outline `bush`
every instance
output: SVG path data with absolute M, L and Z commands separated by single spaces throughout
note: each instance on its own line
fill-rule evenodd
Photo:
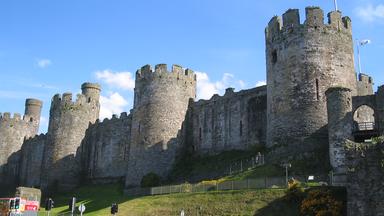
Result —
M 300 213 L 303 215 L 308 216 L 338 216 L 343 215 L 343 206 L 342 202 L 335 199 L 331 193 L 330 190 L 323 188 L 319 189 L 315 190 L 309 191 L 307 197 L 302 201 L 300 209 Z
M 300 204 L 304 198 L 305 196 L 304 190 L 301 186 L 301 183 L 298 181 L 293 179 L 288 181 L 288 189 L 286 192 L 286 194 L 285 199 L 288 201 L 292 203 Z
M 154 187 L 159 186 L 161 182 L 161 178 L 156 174 L 152 172 L 144 176 L 143 177 L 141 181 L 141 186 L 142 188 L 149 187 Z
M 373 137 L 372 139 L 372 143 L 375 144 L 380 144 L 384 142 L 384 136 L 381 136 L 377 137 Z

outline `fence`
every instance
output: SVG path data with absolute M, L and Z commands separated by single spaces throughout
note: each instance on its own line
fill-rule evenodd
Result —
M 218 182 L 214 181 L 210 182 L 206 182 L 195 184 L 189 184 L 189 183 L 177 185 L 173 185 L 163 186 L 148 188 L 140 188 L 126 189 L 125 194 L 130 196 L 149 195 L 157 195 L 168 194 L 181 193 L 202 192 L 217 191 L 234 190 L 255 189 L 278 188 L 286 188 L 286 181 L 285 177 L 265 177 L 263 178 L 249 179 Z
M 230 164 L 229 166 L 228 173 L 226 173 L 230 175 L 242 172 L 245 170 L 251 169 L 265 164 L 265 159 L 264 155 L 259 152 L 257 155 L 250 158 L 240 160 Z

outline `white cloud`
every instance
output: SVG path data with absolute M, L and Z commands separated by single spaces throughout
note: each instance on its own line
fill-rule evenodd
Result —
M 101 106 L 100 111 L 100 119 L 108 118 L 112 117 L 113 114 L 119 114 L 125 110 L 125 108 L 128 104 L 128 103 L 119 93 L 115 92 L 111 92 L 108 96 L 101 96 L 100 99 Z
M 45 68 L 52 64 L 51 60 L 47 59 L 41 59 L 37 60 L 37 66 L 41 68 Z
M 369 4 L 364 7 L 358 7 L 356 10 L 357 15 L 362 19 L 365 21 L 369 22 L 373 22 L 377 20 L 378 19 L 384 19 L 384 4 L 380 4 L 376 6 L 371 5 L 373 4 Z
M 131 73 L 129 72 L 121 71 L 123 72 L 114 72 L 110 70 L 106 69 L 108 70 L 98 71 L 96 73 L 96 78 L 106 83 L 112 88 L 118 88 L 131 91 L 134 89 L 135 83 L 134 79 Z
M 221 80 L 213 82 L 210 79 L 207 73 L 201 72 L 195 72 L 195 73 L 197 77 L 197 99 L 209 99 L 215 94 L 223 94 L 225 89 L 229 87 L 234 87 L 240 89 L 245 88 L 246 86 L 245 82 L 241 80 L 236 80 L 233 74 L 227 73 L 225 73 L 221 79 Z
M 257 87 L 263 86 L 266 85 L 266 81 L 262 80 L 264 81 L 257 81 L 256 86 Z

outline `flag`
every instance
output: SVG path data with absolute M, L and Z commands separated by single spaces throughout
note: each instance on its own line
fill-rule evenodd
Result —
M 363 46 L 371 43 L 371 41 L 367 39 L 363 40 L 361 40 L 360 43 L 361 46 Z

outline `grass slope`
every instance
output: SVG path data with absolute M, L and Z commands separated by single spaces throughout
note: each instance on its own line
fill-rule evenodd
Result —
M 139 197 L 127 197 L 122 194 L 122 188 L 116 185 L 108 185 L 104 186 L 89 186 L 81 188 L 75 194 L 63 194 L 53 198 L 55 201 L 55 207 L 50 215 L 57 215 L 68 211 L 68 201 L 72 195 L 75 195 L 78 199 L 77 207 L 80 203 L 84 203 L 86 207 L 85 215 L 93 216 L 110 215 L 110 206 L 113 201 L 119 203 L 119 215 L 129 215 L 140 216 L 159 215 L 163 216 L 174 215 L 180 215 L 181 209 L 184 209 L 186 215 L 281 215 L 281 211 L 286 215 L 297 215 L 296 208 L 283 201 L 282 198 L 285 194 L 284 190 L 276 189 L 253 190 L 199 193 L 192 193 Z M 39 215 L 47 215 L 43 209 Z

